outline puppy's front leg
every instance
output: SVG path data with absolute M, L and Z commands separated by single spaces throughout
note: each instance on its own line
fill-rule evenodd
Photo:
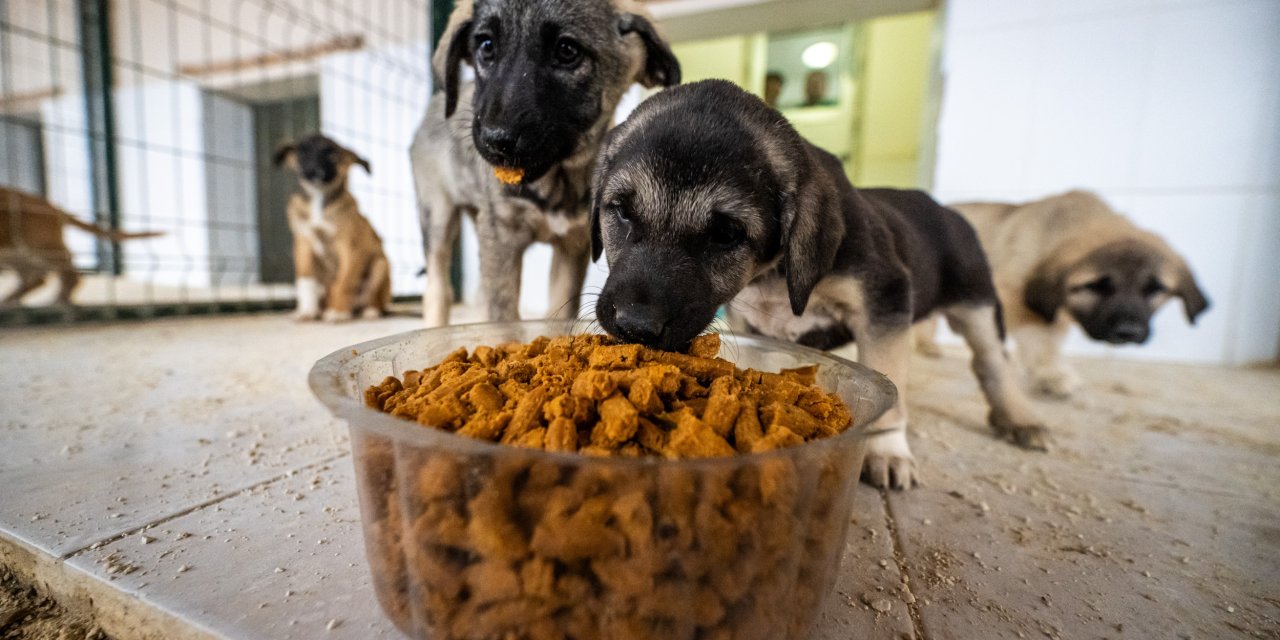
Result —
M 360 289 L 360 282 L 364 269 L 355 257 L 359 254 L 350 247 L 338 246 L 335 251 L 337 259 L 337 270 L 333 283 L 330 288 L 323 319 L 328 322 L 344 322 L 352 319 L 353 299 Z
M 490 321 L 506 322 L 519 320 L 519 303 L 523 257 L 524 252 L 531 240 L 528 231 L 508 224 L 519 213 L 504 203 L 496 202 L 493 207 L 482 209 L 477 214 L 477 233 L 480 246 L 480 257 L 481 277 Z
M 458 235 L 460 226 L 460 213 L 446 198 L 437 198 L 421 208 L 420 217 L 426 263 L 426 283 L 423 298 L 423 317 L 427 327 L 447 326 L 454 293 L 450 279 L 450 272 L 453 256 L 454 243 Z
M 1013 329 L 1011 333 L 1018 348 L 1018 355 L 1032 381 L 1034 390 L 1040 394 L 1059 399 L 1068 398 L 1082 386 L 1082 381 L 1073 369 L 1061 358 L 1061 345 L 1066 336 L 1069 325 L 1061 320 L 1049 325 L 1037 320 Z
M 965 339 L 973 354 L 972 367 L 991 408 L 989 422 L 999 436 L 1026 448 L 1043 450 L 1047 448 L 1047 432 L 1032 408 L 1029 401 L 1011 374 L 997 327 L 996 308 L 993 304 L 959 305 L 947 309 L 945 313 L 951 327 Z
M 910 450 L 906 436 L 908 417 L 906 398 L 909 365 L 912 346 L 911 325 L 906 321 L 888 326 L 861 326 L 854 329 L 858 342 L 859 362 L 884 374 L 897 386 L 898 396 L 894 406 L 873 424 L 873 430 L 885 432 L 872 437 L 868 444 L 869 450 L 863 466 L 862 475 L 864 480 L 876 487 L 909 488 L 918 483 L 914 457 Z
M 315 267 L 315 259 L 310 240 L 303 234 L 295 230 L 294 245 L 295 279 L 297 303 L 295 318 L 300 321 L 307 321 L 314 320 L 320 315 L 320 305 L 321 293 L 319 284 L 316 278 Z

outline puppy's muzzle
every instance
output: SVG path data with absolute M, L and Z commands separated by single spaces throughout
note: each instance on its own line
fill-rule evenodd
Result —
M 630 304 L 617 307 L 615 313 L 614 322 L 620 337 L 627 341 L 650 345 L 659 342 L 667 325 L 667 318 L 658 307 L 652 305 Z
M 518 138 L 515 132 L 509 128 L 490 126 L 481 126 L 478 132 L 478 141 L 483 149 L 488 152 L 489 158 L 495 165 L 508 166 L 516 154 Z
M 1146 324 L 1135 321 L 1124 321 L 1113 326 L 1106 337 L 1107 341 L 1114 344 L 1121 344 L 1132 343 L 1141 344 L 1145 342 L 1149 335 L 1149 330 Z

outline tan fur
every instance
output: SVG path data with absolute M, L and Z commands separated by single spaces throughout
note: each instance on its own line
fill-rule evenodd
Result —
M 1084 191 L 1071 192 L 1022 205 L 979 203 L 949 205 L 973 225 L 992 265 L 999 294 L 1006 309 L 1006 322 L 1019 322 L 1028 311 L 1022 303 L 1027 283 L 1038 269 L 1055 272 L 1074 264 L 1096 249 L 1119 240 L 1132 240 L 1144 250 L 1159 255 L 1167 266 L 1166 278 L 1176 284 L 1186 264 L 1159 236 L 1139 228 L 1114 211 L 1095 195 Z
M 44 198 L 4 187 L 0 187 L 0 270 L 10 269 L 18 272 L 19 286 L 2 300 L 0 304 L 17 304 L 23 296 L 40 286 L 51 272 L 59 276 L 60 286 L 57 301 L 68 305 L 72 292 L 80 280 L 73 263 L 72 255 L 65 243 L 63 235 L 64 226 L 69 225 L 96 236 L 113 242 L 159 236 L 160 232 L 129 233 L 105 229 L 82 221 L 59 209 Z
M 366 316 L 375 317 L 385 314 L 391 302 L 390 268 L 379 236 L 367 219 L 359 211 L 358 203 L 345 187 L 350 167 L 358 160 L 354 154 L 345 154 L 334 180 L 318 188 L 301 180 L 303 191 L 292 196 L 287 206 L 288 222 L 294 238 L 295 275 L 300 281 L 312 277 L 318 285 L 326 321 L 349 320 L 356 309 L 363 309 Z M 312 196 L 321 192 L 329 193 L 328 201 L 322 208 L 320 218 L 316 220 Z M 300 299 L 298 318 L 302 320 L 315 319 L 304 300 Z M 297 171 L 296 161 L 291 152 L 284 164 Z
M 1008 332 L 1017 344 L 1019 356 L 1040 392 L 1058 396 L 1069 396 L 1081 382 L 1059 356 L 1059 347 L 1073 321 L 1064 305 L 1050 322 L 1026 304 L 1028 289 L 1049 282 L 1061 282 L 1065 290 L 1095 278 L 1099 271 L 1085 259 L 1098 249 L 1121 241 L 1130 243 L 1126 250 L 1154 258 L 1159 267 L 1159 279 L 1169 288 L 1170 294 L 1201 296 L 1185 261 L 1157 235 L 1137 227 L 1094 194 L 1082 191 L 1073 191 L 1022 205 L 999 203 L 970 203 L 950 205 L 974 226 L 991 264 Z M 917 327 L 917 349 L 925 353 L 936 353 L 937 347 L 932 338 L 936 322 L 926 322 Z M 1169 295 L 1162 295 L 1154 301 L 1157 308 Z

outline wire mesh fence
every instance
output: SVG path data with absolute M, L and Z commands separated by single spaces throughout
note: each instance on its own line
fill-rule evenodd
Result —
M 274 148 L 302 135 L 319 131 L 370 161 L 371 173 L 352 172 L 348 188 L 381 237 L 392 268 L 392 291 L 401 297 L 420 294 L 422 255 L 407 148 L 430 95 L 430 3 L 412 0 L 95 0 L 0 0 L 0 214 L 0 324 L 285 308 L 294 305 L 292 241 L 284 211 L 296 177 L 272 162 Z M 28 215 L 34 199 L 104 231 L 96 234 L 68 223 L 51 247 L 41 243 L 50 232 Z M 126 238 L 128 232 L 157 232 L 156 237 Z

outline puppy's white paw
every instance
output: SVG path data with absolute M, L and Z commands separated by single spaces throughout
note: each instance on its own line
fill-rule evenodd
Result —
M 919 484 L 919 478 L 916 470 L 914 457 L 910 451 L 904 431 L 900 430 L 872 437 L 868 443 L 868 451 L 862 467 L 862 479 L 869 484 L 878 488 L 909 489 Z
M 325 322 L 334 323 L 346 322 L 353 319 L 353 313 L 349 310 L 344 310 L 326 309 L 321 317 Z
M 300 322 L 311 322 L 319 319 L 319 313 L 315 310 L 299 308 L 293 314 L 294 320 Z
M 1083 386 L 1083 380 L 1071 369 L 1064 366 L 1058 367 L 1046 367 L 1038 369 L 1032 372 L 1034 390 L 1037 394 L 1057 399 L 1068 399 Z
M 362 311 L 360 316 L 364 319 L 378 319 L 384 316 L 383 310 L 375 306 L 367 306 Z

